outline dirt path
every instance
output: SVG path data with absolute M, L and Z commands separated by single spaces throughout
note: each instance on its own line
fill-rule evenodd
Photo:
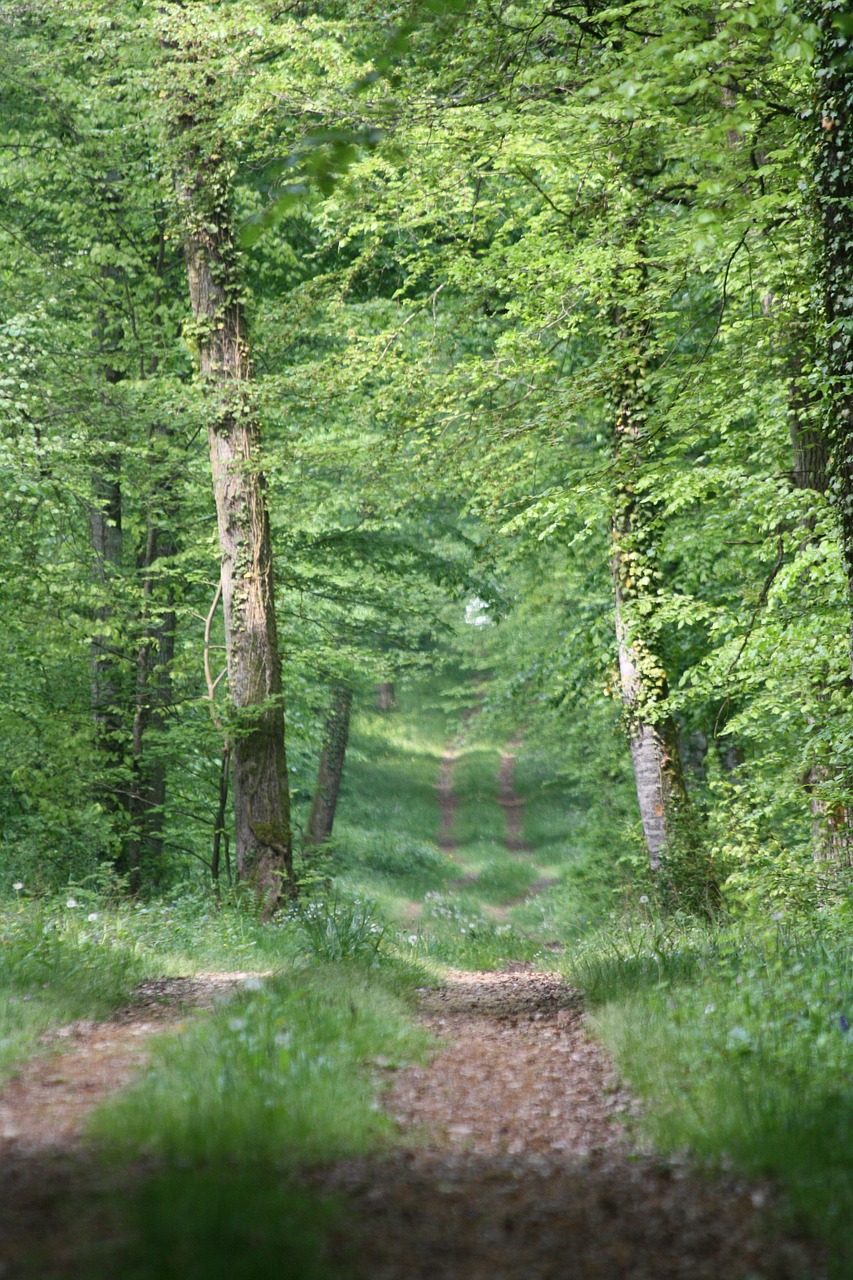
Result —
M 657 1158 L 633 1147 L 624 1129 L 637 1107 L 615 1079 L 604 1054 L 586 1033 L 577 995 L 550 975 L 519 971 L 495 974 L 456 973 L 444 990 L 424 996 L 424 1018 L 447 1045 L 430 1066 L 400 1072 L 384 1101 L 410 1140 L 391 1155 L 342 1163 L 323 1179 L 323 1185 L 346 1198 L 353 1215 L 334 1246 L 340 1259 L 357 1260 L 356 1273 L 367 1280 L 717 1280 L 817 1280 L 822 1271 L 801 1240 L 768 1234 L 759 1211 L 768 1191 L 731 1179 L 711 1183 L 692 1173 L 682 1161 Z
M 499 974 L 454 973 L 441 991 L 422 993 L 422 1017 L 445 1045 L 431 1064 L 394 1075 L 383 1102 L 400 1127 L 403 1145 L 381 1155 L 350 1161 L 311 1175 L 314 1182 L 353 1210 L 329 1245 L 347 1280 L 680 1280 L 819 1280 L 822 1271 L 801 1240 L 763 1234 L 759 1211 L 768 1191 L 731 1179 L 711 1184 L 697 1177 L 679 1160 L 662 1160 L 637 1150 L 624 1133 L 637 1108 L 585 1031 L 578 995 L 553 977 L 518 966 Z M 74 1042 L 65 1054 L 51 1054 L 29 1065 L 0 1095 L 0 1275 L 5 1280 L 82 1280 L 78 1264 L 116 1190 L 81 1142 L 81 1127 L 90 1110 L 139 1070 L 150 1034 L 177 1026 L 190 1010 L 211 1004 L 250 975 L 226 974 L 145 984 L 134 1004 L 104 1024 L 77 1024 L 57 1037 Z M 101 1224 L 107 1234 L 116 1228 L 113 1215 Z
M 79 1244 L 68 1210 L 76 1201 L 108 1196 L 110 1188 L 103 1186 L 103 1175 L 81 1142 L 82 1130 L 91 1111 L 113 1093 L 126 1086 L 143 1067 L 153 1033 L 178 1029 L 183 1019 L 198 1009 L 210 1008 L 255 975 L 236 973 L 208 973 L 189 978 L 169 978 L 143 983 L 135 990 L 132 1002 L 104 1022 L 76 1022 L 45 1037 L 45 1053 L 29 1062 L 0 1088 L 0 1278 L 28 1277 L 79 1275 L 74 1266 Z M 89 1218 L 80 1222 L 80 1231 L 90 1231 Z M 39 1262 L 31 1262 L 35 1250 Z
M 454 744 L 445 749 L 442 758 L 436 788 L 440 813 L 440 826 L 438 840 L 439 847 L 450 854 L 458 848 L 453 829 L 457 801 L 453 789 L 453 772 L 459 753 Z
M 521 744 L 519 739 L 507 744 L 507 748 L 502 752 L 498 778 L 498 803 L 504 811 L 506 832 L 504 841 L 506 849 L 511 852 L 531 852 L 531 846 L 523 839 L 523 819 L 524 801 L 514 791 L 514 778 L 515 752 Z

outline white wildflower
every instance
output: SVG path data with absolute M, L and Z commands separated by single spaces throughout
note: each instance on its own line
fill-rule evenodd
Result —
M 24 887 L 23 882 L 18 881 L 13 884 L 13 889 L 17 892 L 21 891 Z
M 69 909 L 76 908 L 78 905 L 77 900 L 72 897 L 68 899 L 66 904 Z
M 94 912 L 87 915 L 87 920 L 90 922 L 94 922 L 98 920 L 98 913 Z

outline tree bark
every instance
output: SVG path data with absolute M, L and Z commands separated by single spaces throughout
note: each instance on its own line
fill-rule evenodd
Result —
M 199 369 L 208 393 L 208 434 L 222 563 L 222 591 L 230 699 L 234 715 L 231 734 L 237 875 L 253 885 L 267 915 L 276 907 L 283 889 L 293 892 L 292 850 L 281 670 L 275 612 L 272 552 L 264 479 L 259 467 L 260 427 L 250 392 L 251 367 L 245 318 L 240 300 L 236 247 L 231 224 L 228 170 L 215 158 L 186 169 L 179 183 L 190 299 L 196 323 Z
M 643 507 L 636 497 L 636 480 L 642 432 L 642 411 L 634 407 L 634 388 L 622 388 L 616 422 L 614 463 L 619 477 L 611 525 L 612 537 L 611 565 L 615 598 L 615 618 L 622 703 L 625 711 L 638 802 L 651 872 L 660 871 L 678 806 L 686 804 L 686 793 L 679 755 L 676 723 L 663 709 L 668 693 L 666 675 L 648 629 L 641 624 L 645 614 L 636 607 L 642 594 L 649 595 L 649 583 L 656 578 Z
M 122 561 L 122 522 L 121 489 L 117 458 L 106 460 L 104 466 L 93 478 L 94 502 L 89 514 L 90 537 L 93 556 L 93 576 L 102 593 L 102 598 L 96 609 L 96 621 L 105 629 L 93 635 L 91 643 L 91 700 L 98 744 L 110 765 L 121 759 L 121 737 L 123 725 L 120 707 L 119 675 L 109 629 L 114 610 L 109 598 L 111 591 L 111 579 L 119 573 Z
M 393 681 L 385 681 L 377 684 L 376 691 L 376 705 L 378 710 L 383 711 L 388 711 L 393 709 L 395 705 L 395 685 Z
M 815 55 L 815 82 L 818 92 L 815 197 L 820 226 L 820 267 L 822 288 L 824 332 L 822 357 L 828 393 L 826 397 L 826 435 L 830 447 L 832 486 L 839 516 L 851 612 L 850 648 L 853 673 L 853 257 L 849 249 L 853 241 L 853 69 L 851 65 L 853 38 L 835 25 L 835 19 L 847 13 L 847 7 L 836 0 L 816 0 L 813 11 L 820 33 Z
M 135 703 L 131 750 L 132 781 L 130 801 L 131 831 L 127 847 L 127 864 L 132 892 L 139 890 L 146 870 L 155 880 L 163 862 L 163 815 L 166 796 L 166 769 L 162 759 L 146 748 L 146 739 L 165 731 L 165 714 L 171 698 L 171 668 L 173 660 L 176 619 L 171 590 L 167 587 L 160 602 L 156 600 L 158 563 L 175 555 L 177 548 L 172 532 L 153 521 L 149 523 L 143 562 L 143 635 L 137 650 Z
M 328 839 L 332 832 L 348 740 L 353 693 L 349 687 L 341 686 L 335 689 L 330 710 L 325 723 L 316 784 L 305 839 L 306 846 L 320 845 Z

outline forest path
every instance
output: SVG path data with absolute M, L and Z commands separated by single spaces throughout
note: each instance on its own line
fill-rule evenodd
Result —
M 47 1052 L 30 1060 L 0 1088 L 0 1168 L 19 1150 L 30 1152 L 64 1147 L 77 1139 L 90 1111 L 112 1093 L 125 1086 L 139 1072 L 152 1034 L 179 1029 L 183 1019 L 192 1012 L 212 1008 L 216 1001 L 237 990 L 243 982 L 257 975 L 245 973 L 206 973 L 187 978 L 163 978 L 142 983 L 134 990 L 131 1002 L 102 1022 L 81 1021 L 45 1035 L 42 1042 Z
M 79 1275 L 74 1266 L 92 1222 L 84 1215 L 79 1221 L 79 1237 L 68 1209 L 91 1194 L 104 1196 L 103 1177 L 83 1140 L 83 1130 L 90 1113 L 110 1095 L 129 1085 L 142 1069 L 154 1034 L 179 1030 L 184 1019 L 196 1012 L 212 1008 L 258 974 L 234 973 L 205 973 L 183 978 L 165 978 L 144 982 L 134 990 L 131 1002 L 103 1022 L 76 1022 L 43 1037 L 44 1053 L 28 1061 L 0 1087 L 0 1274 L 1 1278 Z M 29 1260 L 36 1244 L 40 1253 L 36 1271 L 31 1269 Z
M 501 756 L 498 778 L 498 803 L 504 812 L 506 831 L 504 843 L 508 852 L 532 852 L 532 846 L 523 839 L 523 823 L 524 801 L 517 794 L 514 788 L 514 777 L 515 753 L 521 745 L 521 739 L 516 739 L 508 743 Z
M 321 1176 L 322 1187 L 343 1196 L 352 1213 L 332 1247 L 340 1260 L 357 1259 L 356 1274 L 375 1280 L 567 1280 L 718 1280 L 722 1276 L 755 1280 L 814 1280 L 822 1273 L 800 1240 L 768 1233 L 761 1214 L 768 1190 L 731 1178 L 708 1182 L 678 1160 L 643 1153 L 627 1138 L 624 1124 L 638 1106 L 620 1086 L 604 1053 L 586 1033 L 579 995 L 554 976 L 518 965 L 499 973 L 452 972 L 442 990 L 422 993 L 421 1017 L 446 1043 L 430 1065 L 405 1069 L 395 1076 L 383 1102 L 406 1136 L 403 1145 L 386 1155 L 343 1162 Z

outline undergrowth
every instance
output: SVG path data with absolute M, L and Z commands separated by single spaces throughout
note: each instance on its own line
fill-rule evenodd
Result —
M 318 1280 L 331 1274 L 323 1242 L 339 1211 L 320 1196 L 306 1191 L 298 1170 L 312 1164 L 364 1152 L 393 1139 L 393 1125 L 375 1100 L 385 1072 L 424 1057 L 431 1040 L 411 1021 L 396 975 L 354 962 L 331 964 L 315 956 L 274 979 L 250 978 L 241 997 L 228 1001 L 212 1016 L 158 1042 L 149 1070 L 138 1085 L 103 1106 L 93 1119 L 89 1130 L 107 1160 L 119 1168 L 143 1159 L 149 1172 L 141 1184 L 131 1189 L 122 1211 L 124 1248 L 120 1257 L 109 1257 L 110 1272 L 124 1280 L 158 1280 L 165 1278 L 267 1280 L 273 1276 L 304 1280 Z
M 853 1274 L 853 1096 L 849 1090 L 853 1066 L 853 963 L 847 926 L 841 919 L 788 923 L 781 918 L 701 925 L 685 917 L 643 918 L 614 923 L 575 948 L 568 962 L 569 975 L 584 989 L 593 1008 L 592 1022 L 633 1088 L 647 1100 L 645 1126 L 656 1145 L 668 1151 L 687 1147 L 715 1167 L 736 1167 L 753 1176 L 770 1177 L 785 1191 L 791 1215 L 830 1248 L 831 1275 L 841 1278 Z

